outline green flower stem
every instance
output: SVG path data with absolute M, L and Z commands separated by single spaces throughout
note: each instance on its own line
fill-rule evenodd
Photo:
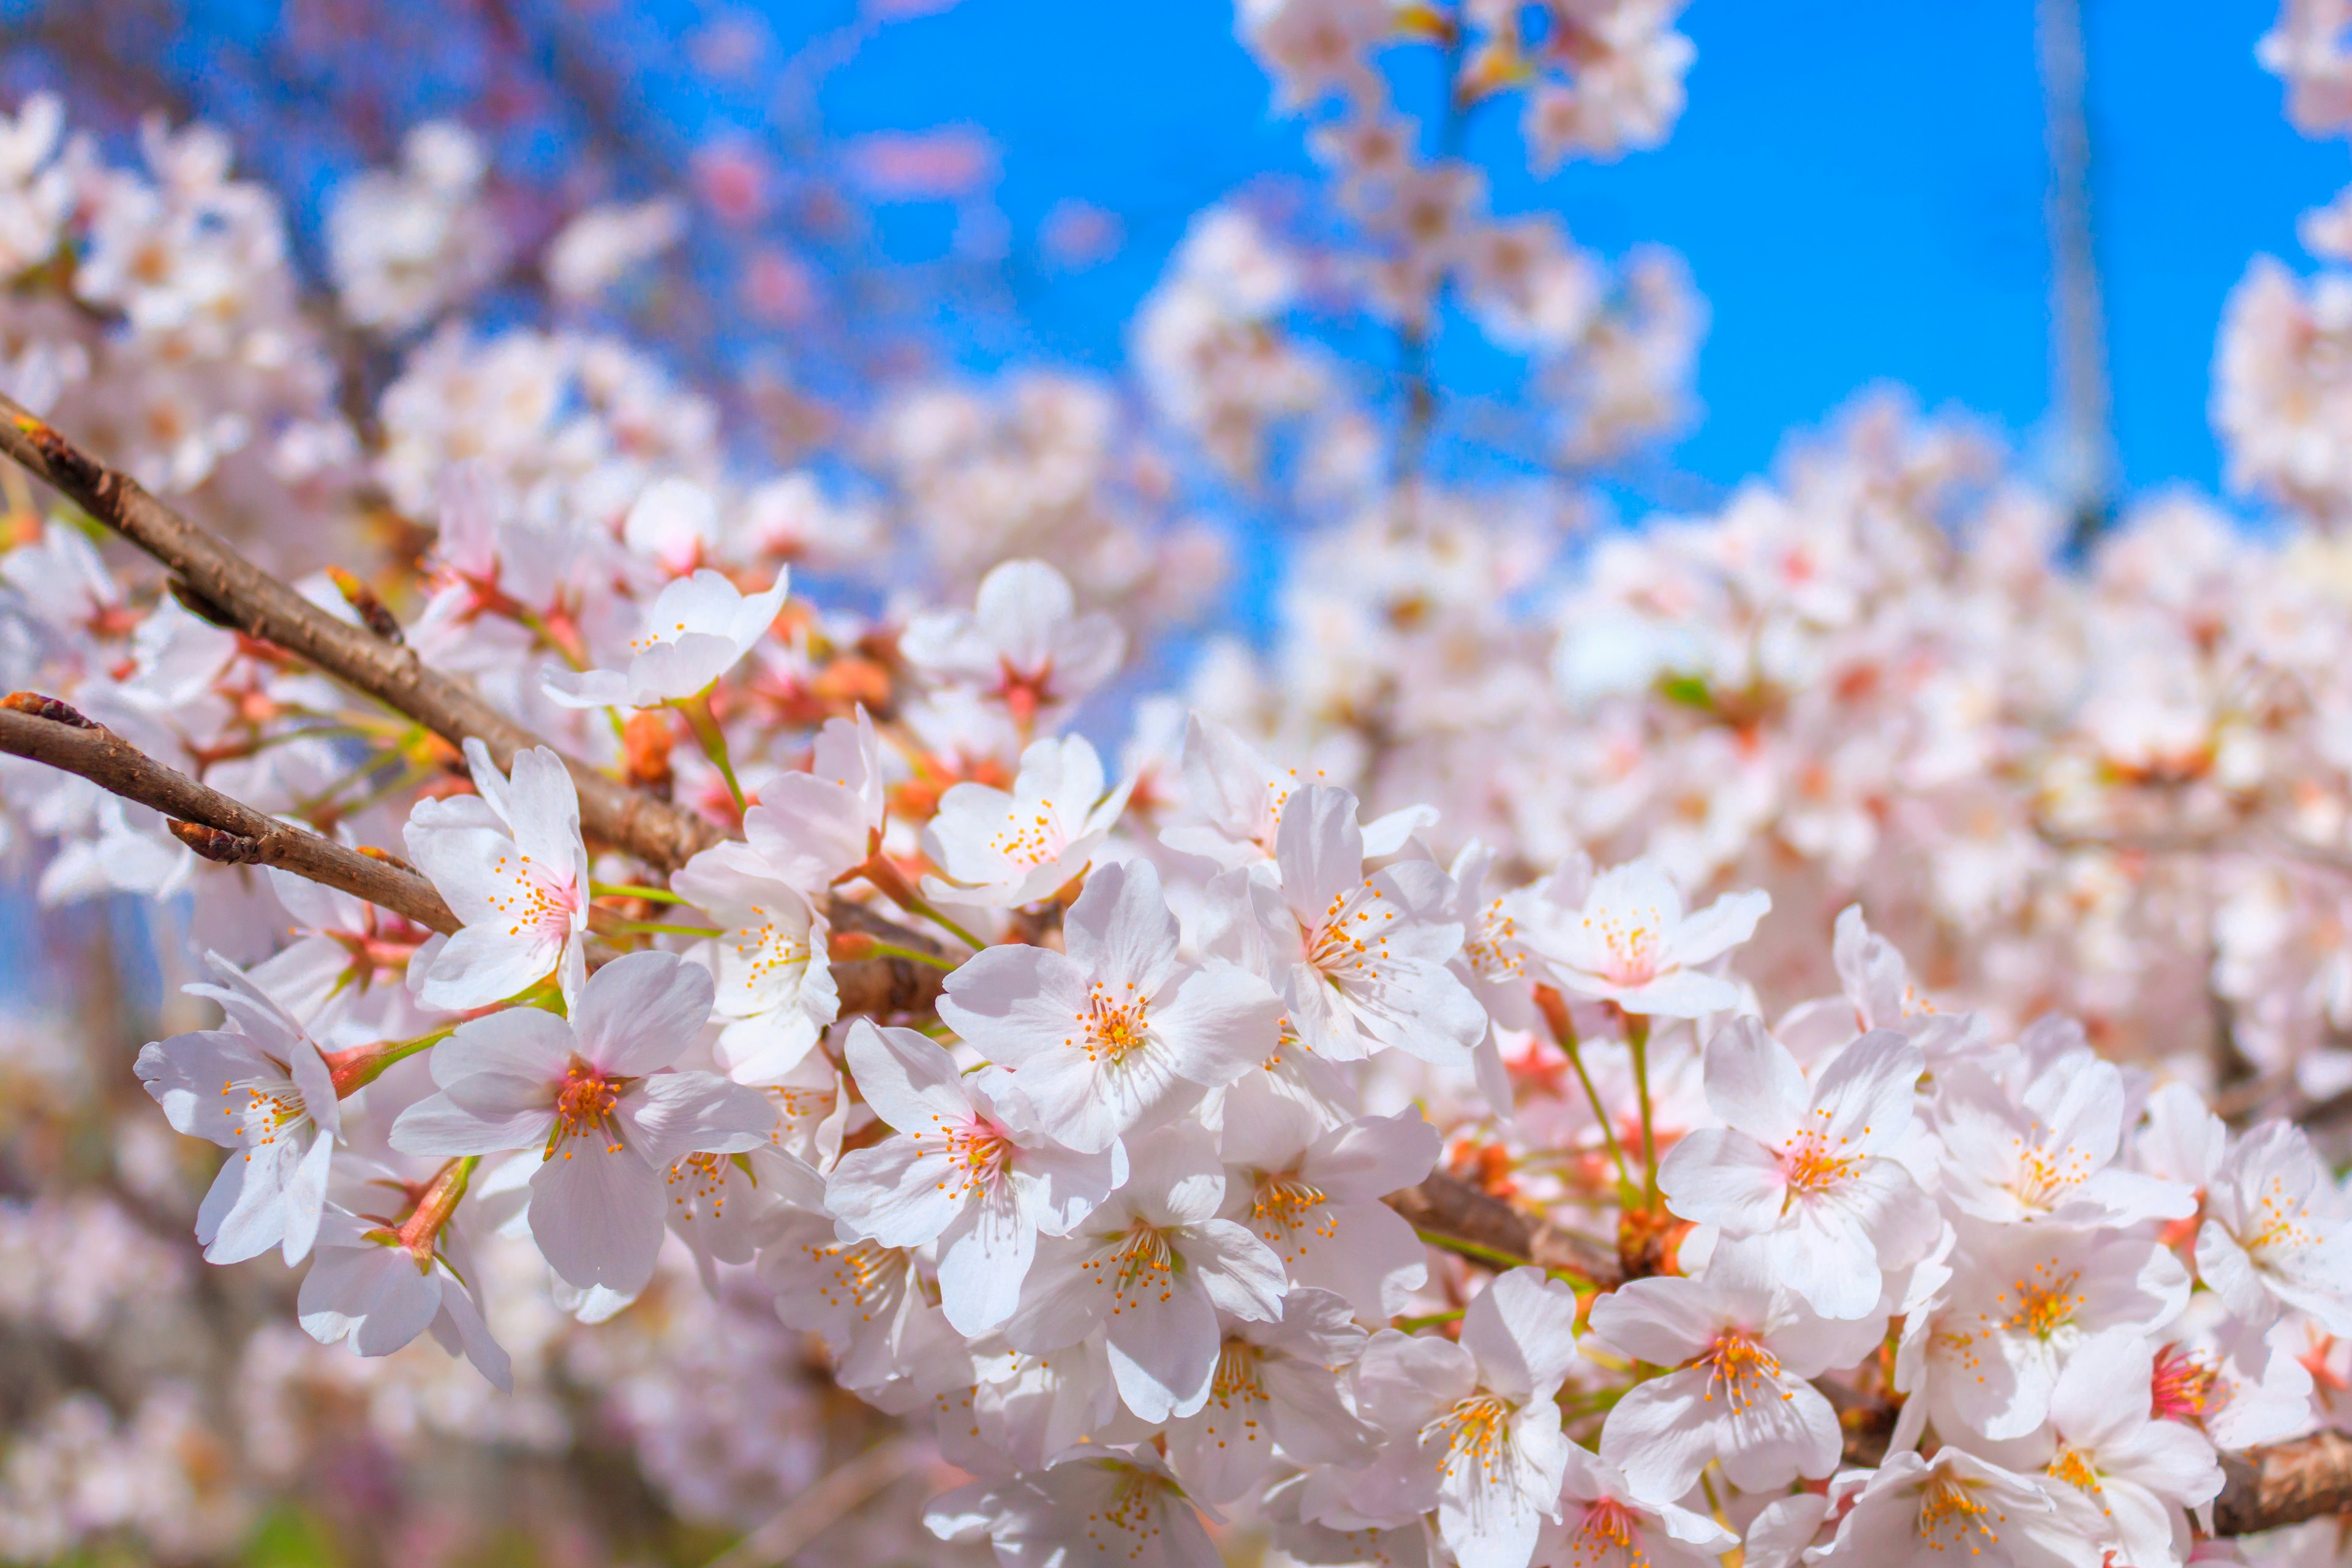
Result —
M 739 815 L 747 810 L 746 799 L 733 771 L 723 730 L 711 711 L 707 690 L 693 698 L 676 700 L 671 704 L 684 715 L 704 753 L 719 771 L 729 790 Z

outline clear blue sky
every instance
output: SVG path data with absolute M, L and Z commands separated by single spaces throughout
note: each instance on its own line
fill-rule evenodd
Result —
M 1698 47 L 1687 114 L 1666 149 L 1534 182 L 1522 172 L 1496 180 L 1497 210 L 1556 209 L 1580 239 L 1609 254 L 1654 239 L 1683 252 L 1714 312 L 1698 379 L 1706 416 L 1675 457 L 1690 472 L 1723 484 L 1767 465 L 1783 432 L 1812 422 L 1874 382 L 1903 383 L 1927 405 L 1973 409 L 2023 446 L 2045 406 L 2046 254 L 2040 216 L 2045 174 L 2030 0 L 1945 2 L 1696 0 L 1682 26 Z M 1002 148 L 1001 204 L 1013 228 L 1015 308 L 1027 325 L 1025 356 L 1116 367 L 1122 325 L 1193 211 L 1261 174 L 1310 173 L 1299 122 L 1271 116 L 1266 79 L 1234 38 L 1231 7 L 1220 0 L 965 0 L 951 10 L 890 26 L 830 80 L 822 102 L 835 133 L 976 123 Z M 2119 440 L 2127 485 L 2218 484 L 2219 458 L 2205 415 L 2209 367 L 2222 297 L 2257 250 L 2304 260 L 2292 225 L 2352 176 L 2343 145 L 2305 142 L 2283 121 L 2281 89 L 2252 56 L 2276 7 L 2263 0 L 2086 0 L 2101 254 L 2105 269 Z M 1080 198 L 1122 215 L 1128 247 L 1113 262 L 1072 277 L 1025 265 L 1036 223 L 1062 197 Z M 889 247 L 914 256 L 945 244 L 942 217 L 908 209 L 887 217 Z M 1507 165 L 1515 131 L 1505 110 L 1473 126 L 1471 151 Z M 768 0 L 766 10 L 788 39 L 797 5 Z

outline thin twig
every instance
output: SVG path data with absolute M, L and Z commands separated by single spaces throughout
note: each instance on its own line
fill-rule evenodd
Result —
M 127 475 L 106 465 L 5 395 L 0 395 L 0 450 L 165 566 L 182 590 L 233 626 L 289 651 L 456 744 L 478 737 L 502 769 L 518 752 L 546 743 L 466 686 L 425 665 L 414 649 L 330 615 L 249 561 L 219 535 L 170 510 Z M 728 837 L 719 827 L 568 756 L 564 759 L 578 795 L 583 831 L 590 840 L 610 844 L 664 871 L 675 870 L 698 851 Z M 924 964 L 898 958 L 879 958 L 835 966 L 843 1013 L 923 1013 L 940 994 L 942 974 Z M 938 943 L 835 897 L 826 910 L 835 929 L 864 930 L 898 947 L 937 952 Z
M 922 1449 L 914 1440 L 903 1436 L 887 1439 L 833 1469 L 796 1495 L 781 1510 L 742 1540 L 712 1560 L 706 1568 L 768 1568 L 786 1562 L 848 1512 L 910 1471 L 921 1460 Z
M 0 702 L 0 750 L 75 773 L 118 795 L 154 808 L 172 819 L 173 835 L 205 859 L 274 867 L 352 894 L 436 931 L 455 933 L 460 923 L 428 879 L 389 859 L 373 858 L 251 808 L 163 764 L 56 700 L 19 692 Z
M 478 737 L 502 769 L 516 753 L 544 742 L 465 685 L 426 666 L 414 650 L 330 614 L 249 561 L 220 536 L 163 505 L 128 475 L 110 468 L 5 395 L 0 395 L 0 450 L 162 563 L 181 588 L 234 626 L 277 645 L 454 742 Z M 662 803 L 579 761 L 566 758 L 579 797 L 583 829 L 589 837 L 616 846 L 650 864 L 670 871 L 724 836 L 717 827 L 693 814 Z

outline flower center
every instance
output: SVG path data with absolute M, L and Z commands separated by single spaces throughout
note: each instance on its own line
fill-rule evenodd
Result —
M 1916 1525 L 1918 1537 L 1938 1552 L 1966 1542 L 1971 1531 L 1988 1544 L 1999 1542 L 1996 1525 L 2007 1521 L 2003 1516 L 1976 1498 L 1970 1489 L 1946 1474 L 1930 1479 L 1921 1488 Z M 1981 1555 L 1984 1547 L 1969 1543 L 1969 1555 Z
M 1060 826 L 1056 809 L 1050 798 L 1040 798 L 1024 817 L 1024 807 L 1017 805 L 1003 827 L 989 840 L 991 849 L 1009 863 L 1033 868 L 1062 852 L 1067 842 Z
M 1133 994 L 1134 985 L 1130 981 L 1125 988 L 1130 994 L 1120 1000 L 1098 984 L 1092 988 L 1087 1012 L 1078 1016 L 1085 1029 L 1085 1050 L 1089 1060 L 1118 1066 L 1149 1043 L 1148 999 Z
M 487 902 L 498 914 L 510 920 L 509 936 L 552 937 L 560 941 L 568 936 L 580 899 L 576 880 L 552 881 L 543 870 L 533 867 L 530 857 L 517 852 L 499 856 L 492 873 L 511 890 L 488 894 Z
M 1612 912 L 1582 917 L 1584 930 L 1598 937 L 1606 952 L 1601 977 L 1615 985 L 1631 986 L 1646 984 L 1659 973 L 1664 921 L 1660 911 L 1653 909 L 1636 914 L 1630 923 Z
M 2012 1194 L 2025 1208 L 2045 1213 L 2056 1208 L 2090 1173 L 2090 1161 L 2071 1144 L 2054 1150 L 2037 1142 L 2029 1145 L 2022 1137 L 2013 1141 L 2019 1163 L 2011 1184 Z M 2031 1131 L 2037 1135 L 2043 1131 L 2038 1124 Z
M 1444 1468 L 1449 1476 L 1465 1467 L 1475 1467 L 1489 1483 L 1499 1479 L 1507 1446 L 1507 1426 L 1513 1407 L 1497 1395 L 1484 1393 L 1461 1400 L 1425 1431 L 1445 1444 Z
M 2282 1182 L 2274 1177 L 2266 1184 L 2256 1202 L 2254 1222 L 2242 1243 L 2249 1253 L 2275 1251 L 2292 1253 L 2312 1246 L 2316 1239 L 2305 1225 L 2309 1214 L 2305 1203 L 2287 1197 Z
M 2088 1459 L 2081 1451 L 2072 1448 L 2062 1448 L 2046 1468 L 2046 1473 L 2053 1478 L 2085 1492 L 2095 1493 L 2100 1489 L 2098 1475 Z
M 2157 1354 L 2152 1380 L 2152 1410 L 2158 1418 L 2196 1422 L 2227 1404 L 2230 1391 L 2218 1368 L 2199 1363 L 2193 1353 L 2175 1345 L 2165 1345 Z
M 1396 918 L 1394 910 L 1373 907 L 1384 900 L 1384 892 L 1365 883 L 1370 899 L 1350 908 L 1358 896 L 1352 892 L 1335 895 L 1318 922 L 1303 935 L 1307 962 L 1336 984 L 1349 980 L 1371 981 L 1380 977 L 1379 966 L 1390 957 L 1386 938 L 1380 934 L 1382 927 Z
M 559 1145 L 571 1139 L 599 1131 L 607 1141 L 606 1152 L 617 1152 L 622 1146 L 614 1111 L 620 1094 L 630 1080 L 613 1077 L 574 1057 L 557 1087 L 556 1121 L 546 1150 L 551 1158 Z M 565 1149 L 564 1158 L 572 1157 L 572 1151 Z
M 1790 1196 L 1818 1194 L 1847 1181 L 1858 1171 L 1863 1156 L 1843 1152 L 1850 1141 L 1843 1135 L 1832 1139 L 1824 1126 L 1805 1128 L 1786 1141 L 1779 1156 Z M 1826 1108 L 1816 1108 L 1816 1114 L 1826 1121 L 1832 1112 Z
M 1083 1266 L 1098 1285 L 1108 1283 L 1113 1294 L 1112 1316 L 1142 1305 L 1151 1295 L 1163 1303 L 1171 1299 L 1173 1280 L 1181 1263 L 1164 1231 L 1138 1219 L 1129 1233 Z
M 1733 1330 L 1721 1331 L 1705 1352 L 1691 1364 L 1706 1366 L 1710 1373 L 1704 1399 L 1711 1404 L 1720 1392 L 1733 1415 L 1743 1414 L 1765 1394 L 1773 1393 L 1785 1402 L 1794 1395 L 1776 1388 L 1781 1369 L 1776 1356 L 1750 1337 Z
M 1336 1221 L 1328 1208 L 1328 1196 L 1323 1190 L 1291 1174 L 1267 1175 L 1260 1180 L 1253 1198 L 1252 1215 L 1262 1239 L 1279 1249 L 1303 1227 L 1311 1227 L 1312 1237 L 1328 1240 L 1337 1236 Z M 1297 1256 L 1306 1256 L 1307 1246 L 1301 1240 Z
M 745 925 L 734 932 L 734 952 L 744 963 L 744 990 L 755 991 L 761 983 L 805 963 L 810 955 L 809 942 L 788 929 L 780 927 L 762 907 L 753 906 L 750 913 L 761 923 Z
M 670 1166 L 666 1175 L 673 1205 L 683 1212 L 677 1218 L 689 1220 L 703 1212 L 715 1221 L 722 1216 L 726 1184 L 733 1157 L 722 1152 L 694 1152 L 682 1157 Z
M 906 1271 L 906 1254 L 884 1247 L 867 1239 L 852 1244 L 835 1243 L 803 1247 L 820 1272 L 819 1297 L 830 1307 L 856 1305 L 860 1310 L 861 1321 L 870 1321 Z
M 1566 1562 L 1573 1568 L 1583 1568 L 1616 1560 L 1636 1549 L 1639 1520 L 1633 1510 L 1615 1499 L 1602 1498 L 1587 1506 L 1581 1521 L 1570 1542 Z M 1647 1559 L 1634 1556 L 1633 1563 L 1640 1565 Z
M 2045 1340 L 2069 1322 L 2087 1299 L 2074 1289 L 2080 1273 L 2072 1271 L 2061 1274 L 2055 1258 L 2035 1264 L 2023 1278 L 2013 1280 L 2010 1289 L 1996 1296 L 1996 1304 L 2015 1302 L 2000 1325 L 2013 1332 L 2024 1332 Z
M 307 1107 L 291 1081 L 247 1080 L 243 1084 L 225 1079 L 221 1093 L 230 1102 L 223 1107 L 224 1113 L 237 1122 L 241 1134 L 254 1150 L 272 1145 L 281 1131 L 288 1131 L 307 1118 Z M 236 1102 L 240 1089 L 245 1097 L 242 1105 Z
M 1264 1352 L 1259 1347 L 1241 1339 L 1230 1339 L 1224 1342 L 1213 1377 L 1211 1398 L 1221 1405 L 1228 1405 L 1234 1401 L 1263 1401 L 1267 1397 L 1263 1379 Z

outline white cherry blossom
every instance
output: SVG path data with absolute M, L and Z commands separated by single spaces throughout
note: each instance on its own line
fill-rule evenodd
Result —
M 599 1286 L 631 1296 L 650 1280 L 664 1232 L 665 1173 L 682 1154 L 747 1152 L 766 1145 L 776 1117 L 764 1096 L 710 1073 L 673 1068 L 710 1013 L 713 986 L 709 973 L 667 953 L 646 952 L 617 958 L 588 979 L 569 1018 L 534 1008 L 513 1008 L 464 1024 L 429 1053 L 436 1094 L 404 1110 L 390 1132 L 393 1147 L 415 1155 L 465 1155 L 511 1150 L 538 1150 L 543 1160 L 530 1179 L 530 1236 L 557 1274 L 582 1290 Z
M 308 1255 L 319 1233 L 335 1145 L 341 1131 L 341 1107 L 329 1067 L 310 1034 L 234 965 L 210 952 L 205 956 L 215 981 L 186 988 L 221 1005 L 227 1027 L 181 1034 L 143 1047 L 134 1066 L 137 1076 L 176 1130 L 230 1149 L 198 1211 L 195 1233 L 209 1262 L 238 1262 L 277 1247 L 289 1265 Z
M 1087 1154 L 1010 1129 L 980 1087 L 959 1074 L 949 1053 L 923 1035 L 860 1019 L 850 1027 L 844 1051 L 862 1098 L 897 1135 L 844 1155 L 826 1179 L 825 1206 L 849 1232 L 897 1247 L 937 1246 L 941 1308 L 958 1332 L 975 1337 L 1001 1325 L 1016 1306 L 1041 1234 L 1066 1235 L 1128 1177 L 1122 1144 Z
M 2096 1568 L 2097 1556 L 2067 1529 L 2047 1490 L 2034 1481 L 1947 1444 L 1928 1461 L 1911 1452 L 1892 1453 L 1856 1495 L 1829 1546 L 1805 1553 L 1808 1562 L 1827 1568 L 1937 1568 L 1961 1559 L 1989 1568 Z
M 2308 1312 L 2334 1333 L 2352 1333 L 2352 1237 L 2305 1132 L 2290 1124 L 2271 1121 L 2242 1137 L 2214 1172 L 2194 1250 L 2199 1272 L 2234 1314 L 2253 1325 L 2266 1325 L 2284 1308 Z
M 1208 1398 L 1220 1358 L 1219 1312 L 1244 1321 L 1276 1321 L 1287 1287 L 1279 1260 L 1244 1226 L 1217 1216 L 1225 1196 L 1225 1178 L 1205 1131 L 1177 1125 L 1137 1140 L 1130 1147 L 1129 1181 L 1065 1236 L 1041 1239 L 1017 1309 L 1002 1331 L 1014 1348 L 1043 1352 L 1076 1343 L 1097 1328 L 1104 1329 L 1120 1396 L 1133 1415 L 1153 1424 L 1198 1410 Z
M 925 896 L 945 902 L 997 907 L 1020 906 L 1049 896 L 1085 872 L 1123 810 L 1132 781 L 1107 790 L 1099 756 L 1085 739 L 1076 736 L 1034 742 L 1024 752 L 1012 793 L 972 781 L 956 784 L 941 795 L 938 814 L 925 828 L 925 847 L 944 875 L 924 879 Z
M 1349 1500 L 1401 1521 L 1434 1505 L 1439 1535 L 1463 1568 L 1520 1568 L 1530 1557 L 1544 1521 L 1558 1518 L 1569 1449 L 1554 1395 L 1577 1359 L 1574 1292 L 1530 1267 L 1499 1274 L 1467 1308 L 1458 1342 L 1407 1336 L 1388 1329 L 1374 1336 L 1359 1365 L 1359 1396 L 1364 1416 L 1389 1435 L 1389 1451 L 1352 1488 Z
M 1273 1323 L 1238 1320 L 1226 1330 L 1207 1401 L 1196 1412 L 1173 1419 L 1167 1431 L 1170 1459 L 1188 1486 L 1210 1502 L 1231 1502 L 1263 1486 L 1278 1457 L 1298 1465 L 1358 1465 L 1374 1456 L 1376 1434 L 1357 1416 L 1342 1376 L 1360 1354 L 1369 1336 L 1352 1321 L 1347 1302 L 1325 1290 L 1294 1287 L 1284 1299 L 1282 1319 Z
M 1646 858 L 1611 868 L 1596 875 L 1578 913 L 1522 930 L 1520 938 L 1563 989 L 1581 996 L 1613 1002 L 1630 1013 L 1690 1017 L 1737 1006 L 1740 994 L 1731 983 L 1701 968 L 1748 939 L 1772 902 L 1761 890 L 1724 895 L 1705 910 L 1686 914 L 1681 892 L 1662 866 Z
M 1364 1117 L 1325 1131 L 1305 1109 L 1287 1101 L 1284 1116 L 1258 1119 L 1247 1130 L 1229 1120 L 1223 1139 L 1223 1158 L 1230 1167 L 1227 1216 L 1246 1225 L 1279 1257 L 1293 1284 L 1335 1292 L 1370 1321 L 1402 1312 L 1428 1276 L 1425 1250 L 1411 1226 L 1381 1199 L 1426 1177 L 1441 1152 L 1437 1130 L 1417 1110 L 1409 1109 L 1389 1117 Z
M 990 1543 L 1003 1568 L 1051 1568 L 1112 1553 L 1128 1568 L 1219 1568 L 1223 1561 L 1181 1488 L 1153 1455 L 1141 1450 L 1098 1453 L 1081 1450 L 1042 1470 L 1027 1472 L 1003 1482 L 976 1481 L 935 1500 L 925 1513 L 925 1524 L 941 1541 Z
M 1676 1370 L 1635 1386 L 1609 1412 L 1599 1450 L 1643 1497 L 1675 1500 L 1688 1491 L 1710 1460 L 1718 1460 L 1732 1483 L 1752 1491 L 1832 1474 L 1843 1445 L 1835 1413 L 1808 1380 L 1834 1365 L 1849 1364 L 1879 1336 L 1877 1321 L 1844 1322 L 1821 1318 L 1773 1278 L 1758 1248 L 1720 1245 L 1700 1278 L 1663 1277 L 1633 1280 L 1593 1302 L 1591 1334 L 1627 1356 Z
M 585 978 L 584 940 L 590 899 L 588 858 L 582 836 L 576 792 L 560 757 L 541 746 L 515 756 L 511 781 L 498 771 L 480 742 L 469 739 L 464 748 L 477 793 L 418 802 L 404 833 L 411 858 L 441 893 L 464 926 L 457 933 L 418 952 L 410 981 L 426 1007 L 459 1010 L 492 1005 L 554 974 L 566 998 L 576 997 Z
M 1123 1133 L 1157 1125 L 1195 1103 L 1204 1090 L 1231 1082 L 1265 1059 L 1277 1041 L 1280 1003 L 1255 975 L 1217 959 L 1197 966 L 1180 960 L 1178 928 L 1150 863 L 1137 861 L 1097 868 L 1064 920 L 1065 952 L 1025 945 L 994 946 L 976 954 L 949 977 L 940 1016 L 993 1064 L 983 1084 L 1000 1106 L 1017 1110 L 1039 1131 L 1081 1152 L 1107 1149 Z
M 969 684 L 1005 709 L 1025 733 L 1034 726 L 1056 727 L 1074 704 L 1114 673 L 1125 650 L 1125 637 L 1112 618 L 1099 612 L 1078 615 L 1069 581 L 1045 562 L 1017 559 L 995 566 L 980 584 L 973 612 L 944 611 L 917 616 L 900 636 L 900 648 L 909 661 L 936 679 Z
M 774 621 L 789 593 L 789 574 L 780 570 L 772 586 L 759 595 L 746 595 L 723 574 L 705 568 L 669 583 L 646 611 L 642 629 L 629 644 L 630 656 L 625 669 L 594 668 L 583 671 L 551 669 L 542 679 L 543 690 L 551 700 L 571 708 L 618 707 L 648 708 L 697 698 L 741 660 Z
M 1536 1568 L 1708 1568 L 1740 1542 L 1732 1532 L 1711 1519 L 1669 1501 L 1639 1497 L 1614 1465 L 1572 1443 L 1567 1452 L 1557 1521 L 1545 1523 L 1532 1559 Z
M 838 1012 L 838 996 L 828 962 L 829 924 L 822 909 L 773 870 L 772 864 L 751 844 L 728 843 L 699 852 L 671 878 L 671 890 L 710 914 L 722 933 L 703 950 L 716 975 L 715 1012 L 725 1022 L 718 1045 L 724 1063 L 741 1082 L 772 1079 L 789 1071 L 806 1055 Z
M 1719 1029 L 1706 1048 L 1705 1079 L 1710 1106 L 1728 1125 L 1685 1133 L 1660 1163 L 1659 1184 L 1675 1213 L 1739 1237 L 1759 1237 L 1772 1273 L 1822 1315 L 1842 1319 L 1864 1318 L 1879 1304 L 1881 1270 L 1900 1268 L 1922 1257 L 1939 1231 L 1936 1208 L 1906 1165 L 1930 1157 L 1915 1134 L 1913 1103 L 1924 1060 L 1921 1051 L 1893 1031 L 1872 1031 L 1840 1049 L 1809 1086 L 1790 1052 L 1752 1019 L 1741 1017 Z
M 1355 796 L 1331 785 L 1308 784 L 1291 797 L 1276 837 L 1278 888 L 1244 867 L 1223 873 L 1210 886 L 1212 914 L 1203 937 L 1206 949 L 1264 974 L 1280 994 L 1293 1027 L 1307 1049 L 1335 1061 L 1355 1060 L 1390 1045 L 1438 1064 L 1463 1060 L 1486 1035 L 1486 1017 L 1473 994 L 1448 965 L 1462 948 L 1462 926 L 1444 918 L 1452 887 L 1442 869 L 1424 860 L 1404 860 L 1367 875 Z

